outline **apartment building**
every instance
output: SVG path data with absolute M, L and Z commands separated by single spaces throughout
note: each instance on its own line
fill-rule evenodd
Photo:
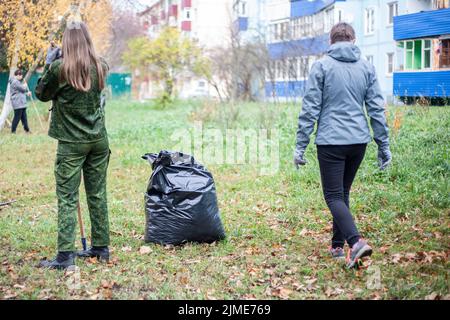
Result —
M 266 73 L 265 95 L 268 99 L 295 99 L 303 95 L 305 85 L 311 65 L 317 59 L 324 54 L 328 46 L 328 34 L 335 20 L 333 7 L 334 1 L 323 0 L 317 1 L 309 1 L 305 0 L 297 1 L 275 0 L 269 2 L 268 17 L 268 31 L 267 35 L 268 49 L 271 60 L 271 64 Z
M 150 37 L 156 37 L 162 28 L 168 26 L 177 28 L 186 36 L 190 37 L 205 47 L 214 47 L 223 45 L 224 35 L 228 33 L 230 26 L 230 20 L 232 16 L 231 9 L 232 0 L 156 0 L 143 11 L 139 15 L 146 26 Z
M 312 63 L 324 54 L 329 46 L 329 31 L 334 24 L 341 21 L 349 23 L 354 27 L 356 34 L 356 43 L 361 49 L 363 58 L 371 62 L 376 68 L 381 88 L 384 96 L 388 102 L 392 102 L 394 98 L 393 89 L 393 80 L 397 59 L 397 46 L 394 40 L 394 20 L 396 16 L 414 13 L 431 9 L 435 0 L 403 0 L 399 1 L 387 0 L 298 0 L 284 1 L 278 0 L 271 3 L 278 9 L 268 10 L 276 16 L 269 16 L 268 27 L 268 49 L 273 60 L 272 65 L 266 76 L 266 97 L 281 97 L 287 99 L 295 98 L 303 94 L 305 83 Z
M 267 20 L 268 4 L 269 0 L 234 0 L 232 4 L 233 20 L 234 29 L 239 35 L 241 40 L 245 42 L 258 41 L 265 41 L 265 38 L 267 30 Z
M 364 0 L 360 1 L 343 1 L 335 4 L 336 9 L 343 20 L 351 23 L 355 29 L 357 39 L 356 44 L 360 47 L 363 57 L 372 63 L 375 67 L 382 92 L 387 102 L 392 103 L 395 99 L 393 92 L 393 76 L 397 66 L 397 50 L 396 43 L 394 39 L 394 21 L 397 16 L 428 10 L 431 8 L 432 0 Z
M 196 42 L 207 51 L 207 50 L 219 47 L 226 48 L 229 46 L 229 37 L 231 21 L 233 17 L 232 12 L 232 0 L 155 0 L 146 9 L 139 13 L 140 18 L 147 29 L 149 38 L 155 38 L 163 28 L 168 27 L 178 28 L 184 36 L 189 37 Z M 176 88 L 180 97 L 183 98 L 206 96 L 214 96 L 217 94 L 215 89 L 210 86 L 206 80 L 186 75 L 177 80 Z M 147 76 L 140 79 L 140 100 L 154 97 L 158 94 L 159 86 Z

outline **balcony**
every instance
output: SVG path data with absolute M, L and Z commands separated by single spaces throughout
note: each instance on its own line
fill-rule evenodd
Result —
M 183 9 L 186 8 L 191 8 L 192 6 L 192 1 L 190 0 L 182 0 L 181 8 Z
M 398 16 L 394 17 L 394 39 L 398 41 L 417 38 L 432 37 L 446 34 L 450 34 L 450 9 L 440 9 L 442 10 L 427 11 L 411 14 Z
M 315 37 L 302 39 L 298 40 L 288 40 L 281 42 L 268 44 L 269 55 L 271 59 L 282 59 L 290 57 L 305 56 L 323 54 L 328 49 L 329 45 L 329 34 L 325 34 Z
M 395 96 L 408 97 L 450 97 L 450 71 L 441 70 L 443 71 L 431 71 L 409 72 L 395 72 L 393 80 L 393 92 Z
M 181 24 L 181 30 L 184 31 L 190 32 L 192 28 L 191 21 L 182 21 Z
M 292 1 L 291 4 L 291 18 L 295 17 L 299 17 L 312 15 L 316 13 L 337 1 L 335 0 L 315 0 L 311 1 L 305 0 L 301 0 L 297 1 Z
M 177 17 L 178 13 L 178 6 L 176 5 L 171 5 L 169 9 L 169 17 Z
M 246 17 L 239 17 L 239 18 L 235 20 L 234 25 L 235 23 L 235 30 L 239 31 L 239 32 L 248 30 L 248 18 Z

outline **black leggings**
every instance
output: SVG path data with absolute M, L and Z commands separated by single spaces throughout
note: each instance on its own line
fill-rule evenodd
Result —
M 356 144 L 354 145 L 329 145 L 317 146 L 317 150 L 321 176 L 322 186 L 325 200 L 333 216 L 333 228 L 332 247 L 334 248 L 343 247 L 346 240 L 350 247 L 360 239 L 360 235 L 352 217 L 349 204 L 349 197 L 351 186 L 365 154 L 366 144 Z
M 27 117 L 26 108 L 21 108 L 23 109 L 15 109 L 14 112 L 14 116 L 11 129 L 12 133 L 15 133 L 18 125 L 21 120 L 25 131 L 28 132 L 30 131 L 28 126 Z

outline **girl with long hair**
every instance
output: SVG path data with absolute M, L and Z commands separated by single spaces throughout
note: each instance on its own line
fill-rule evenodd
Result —
M 109 260 L 109 227 L 106 188 L 106 181 L 110 152 L 106 128 L 102 95 L 108 70 L 106 62 L 96 54 L 91 37 L 85 24 L 81 22 L 68 25 L 63 35 L 62 51 L 52 43 L 48 51 L 44 72 L 35 90 L 36 96 L 42 101 L 53 101 L 49 136 L 58 140 L 55 165 L 56 193 L 58 201 L 58 252 L 55 259 L 42 261 L 40 266 L 55 269 L 64 269 L 74 264 L 75 256 L 84 257 L 95 257 L 105 260 Z M 91 223 L 91 237 L 92 247 L 85 251 L 75 253 L 75 240 L 77 220 L 76 216 L 79 199 L 79 188 L 82 175 L 84 182 Z

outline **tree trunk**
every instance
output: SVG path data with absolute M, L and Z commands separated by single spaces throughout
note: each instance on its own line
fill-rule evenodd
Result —
M 173 79 L 169 78 L 171 79 L 166 79 L 165 84 L 165 91 L 168 98 L 172 98 L 174 83 Z

